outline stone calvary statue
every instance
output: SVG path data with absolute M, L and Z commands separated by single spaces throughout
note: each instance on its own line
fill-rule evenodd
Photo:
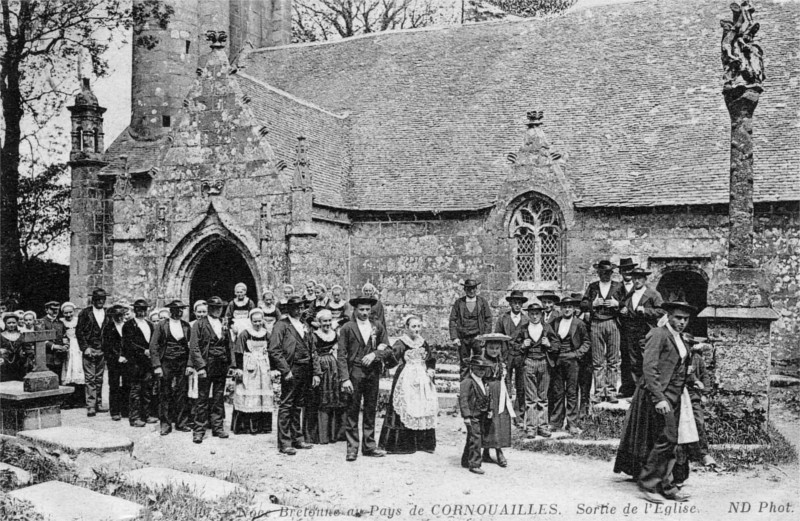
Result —
M 754 43 L 754 39 L 761 26 L 753 21 L 754 5 L 748 0 L 743 0 L 741 5 L 735 3 L 729 4 L 733 14 L 733 21 L 721 20 L 720 24 L 723 30 L 721 49 L 722 64 L 725 70 L 723 90 L 728 90 L 743 87 L 760 89 L 765 78 L 763 62 L 763 50 L 758 44 Z

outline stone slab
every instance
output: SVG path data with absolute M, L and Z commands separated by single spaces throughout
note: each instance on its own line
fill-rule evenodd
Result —
M 18 467 L 2 462 L 0 462 L 0 472 L 6 471 L 10 471 L 14 473 L 18 484 L 23 486 L 29 484 L 32 478 L 30 473 L 27 471 Z
M 135 519 L 145 507 L 123 499 L 105 495 L 80 487 L 57 481 L 51 481 L 11 491 L 8 496 L 31 502 L 36 510 L 48 519 L 56 521 L 104 521 L 111 520 L 115 521 Z
M 123 475 L 128 482 L 135 484 L 139 484 L 151 489 L 161 489 L 169 486 L 178 487 L 185 485 L 196 498 L 211 501 L 216 501 L 240 489 L 239 485 L 213 477 L 188 473 L 168 468 L 148 467 L 127 472 Z
M 21 431 L 16 435 L 21 439 L 51 450 L 60 450 L 69 454 L 78 454 L 84 452 L 91 452 L 104 453 L 120 451 L 131 452 L 133 448 L 133 441 L 126 437 L 97 431 L 79 427 L 62 426 L 53 428 L 29 431 Z
M 770 375 L 770 387 L 789 387 L 800 386 L 800 378 L 793 377 L 784 375 Z
M 16 401 L 20 402 L 34 399 L 65 396 L 74 392 L 74 388 L 67 386 L 61 386 L 56 389 L 28 392 L 24 390 L 24 381 L 8 381 L 0 383 L 0 401 Z
M 458 405 L 458 394 L 454 393 L 439 393 L 437 394 L 439 406 L 440 411 L 444 411 L 452 409 Z
M 705 307 L 698 316 L 700 318 L 710 318 L 734 320 L 758 320 L 775 321 L 781 317 L 772 308 L 764 307 Z
M 592 405 L 593 411 L 627 411 L 630 407 L 630 401 L 627 399 L 620 399 L 618 403 L 614 404 L 609 402 L 602 402 Z

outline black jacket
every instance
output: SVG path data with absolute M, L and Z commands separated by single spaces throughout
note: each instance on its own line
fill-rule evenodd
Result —
M 155 326 L 151 336 L 150 347 L 150 356 L 153 369 L 160 367 L 169 341 L 172 337 L 169 327 L 169 319 L 158 322 Z M 191 334 L 191 329 L 189 325 L 186 321 L 181 320 L 181 324 L 183 332 L 184 338 L 177 342 L 185 348 L 188 361 L 189 346 Z
M 150 344 L 136 322 L 135 317 L 125 322 L 123 326 L 122 354 L 128 361 L 128 369 L 129 375 L 133 378 L 143 378 L 152 368 L 150 356 L 146 353 L 150 348 Z M 150 337 L 152 340 L 154 327 L 149 320 L 145 319 L 145 322 L 149 328 L 150 332 Z
M 80 311 L 76 328 L 76 336 L 81 351 L 85 353 L 86 349 L 91 349 L 90 356 L 97 357 L 102 356 L 103 352 L 102 347 L 102 328 L 111 320 L 106 309 L 105 318 L 102 325 L 98 324 L 92 311 L 93 307 L 89 306 Z
M 274 363 L 274 367 L 285 377 L 296 363 L 300 362 L 301 353 L 307 354 L 309 363 L 312 368 L 313 376 L 321 376 L 322 372 L 318 356 L 315 351 L 315 341 L 311 329 L 304 323 L 305 332 L 302 338 L 287 316 L 276 322 L 269 340 L 268 349 L 269 354 Z
M 355 369 L 364 372 L 380 371 L 383 360 L 391 355 L 388 336 L 385 329 L 378 323 L 370 320 L 374 335 L 368 339 L 363 339 L 356 319 L 343 325 L 338 331 L 339 341 L 338 358 L 337 362 L 340 382 L 344 382 L 350 379 L 351 372 Z M 368 354 L 374 352 L 376 356 L 375 361 L 366 369 L 362 367 L 361 359 Z M 383 351 L 376 348 L 383 343 L 386 347 Z

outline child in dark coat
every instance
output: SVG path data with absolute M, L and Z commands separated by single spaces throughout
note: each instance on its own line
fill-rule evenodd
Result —
M 463 467 L 476 474 L 485 474 L 481 467 L 481 447 L 483 434 L 489 431 L 491 424 L 491 399 L 489 389 L 482 380 L 486 372 L 492 366 L 480 355 L 473 355 L 469 361 L 470 371 L 460 384 L 459 402 L 461 414 L 467 430 L 466 441 L 461 461 Z

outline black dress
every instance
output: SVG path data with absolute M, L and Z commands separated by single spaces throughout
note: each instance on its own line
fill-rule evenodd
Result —
M 327 444 L 345 440 L 344 433 L 344 407 L 343 396 L 340 392 L 341 383 L 339 381 L 337 361 L 334 350 L 338 343 L 338 337 L 332 330 L 333 336 L 327 339 L 322 338 L 320 330 L 314 332 L 316 353 L 319 357 L 322 374 L 320 384 L 316 389 L 312 389 L 304 414 L 304 434 L 307 442 L 318 444 Z
M 22 380 L 28 370 L 26 368 L 28 359 L 25 350 L 25 345 L 20 339 L 21 337 L 16 340 L 10 340 L 4 333 L 0 335 L 0 354 L 4 363 L 0 367 L 0 381 Z
M 410 346 L 410 340 L 405 337 L 396 341 L 392 348 L 392 355 L 385 360 L 387 367 L 398 366 L 393 379 L 392 388 L 379 440 L 379 447 L 389 453 L 398 454 L 409 454 L 417 451 L 434 452 L 436 445 L 436 438 L 434 424 L 438 406 L 435 389 L 431 381 L 425 382 L 424 370 L 435 369 L 436 358 L 426 341 L 415 348 Z M 398 390 L 398 383 L 405 370 L 411 367 L 407 376 L 417 378 L 420 385 L 413 387 L 422 393 L 428 393 L 427 404 L 425 399 L 418 395 L 416 404 L 412 406 L 416 412 L 426 408 L 432 414 L 419 422 L 429 426 L 429 428 L 419 428 L 425 425 L 416 425 L 414 430 L 404 423 L 395 406 L 395 397 Z

